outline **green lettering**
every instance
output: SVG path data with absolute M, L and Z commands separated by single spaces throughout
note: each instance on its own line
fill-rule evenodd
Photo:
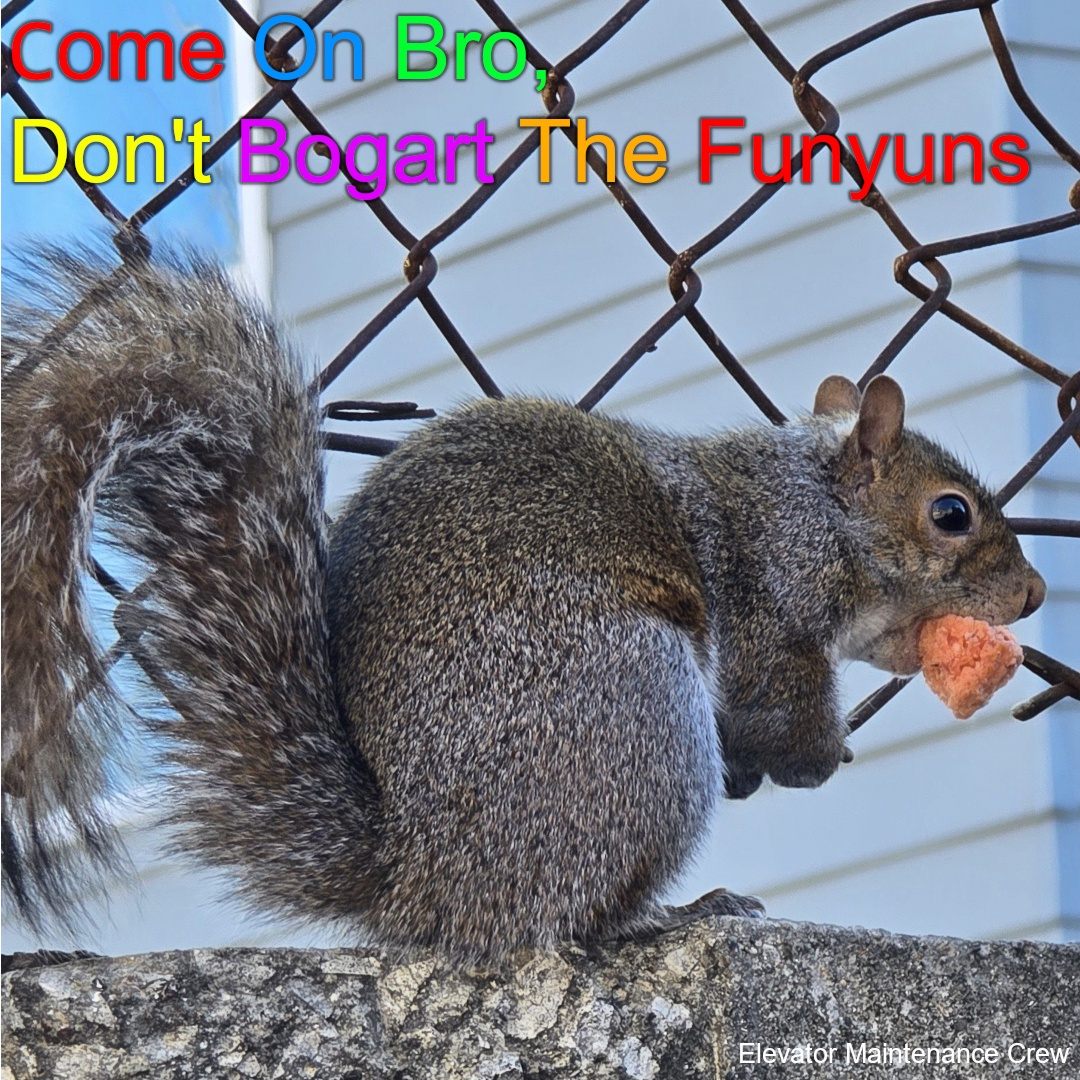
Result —
M 511 32 L 497 32 L 490 35 L 484 42 L 482 53 L 482 65 L 485 72 L 490 78 L 500 81 L 510 81 L 520 76 L 525 69 L 527 63 L 525 46 L 519 36 Z M 509 41 L 514 45 L 516 53 L 516 61 L 514 67 L 508 71 L 503 72 L 494 66 L 492 58 L 494 47 L 497 43 L 504 40 Z
M 440 20 L 432 16 L 420 15 L 398 15 L 397 20 L 397 77 L 399 81 L 412 80 L 429 80 L 437 78 L 445 71 L 447 64 L 446 54 L 439 44 L 444 37 L 444 29 Z M 430 68 L 413 70 L 410 66 L 410 55 L 417 52 L 428 53 L 434 57 L 434 65 Z M 428 26 L 432 35 L 428 40 L 416 42 L 409 39 L 409 29 L 413 26 Z
M 457 32 L 455 39 L 455 79 L 459 81 L 466 79 L 467 54 L 469 44 L 482 42 L 483 38 L 481 31 L 470 31 L 468 32 Z

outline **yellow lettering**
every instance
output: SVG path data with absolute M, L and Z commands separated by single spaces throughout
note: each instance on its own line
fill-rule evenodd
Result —
M 128 135 L 125 141 L 125 183 L 136 183 L 136 151 L 139 146 L 147 144 L 154 148 L 154 170 L 155 182 L 160 184 L 165 182 L 165 147 L 162 139 L 154 134 L 146 134 L 138 136 Z
M 67 156 L 67 143 L 65 135 L 59 124 L 47 119 L 40 120 L 21 118 L 15 118 L 14 123 L 14 133 L 15 137 L 13 165 L 15 182 L 43 183 L 56 179 L 64 169 Z M 42 128 L 51 133 L 55 139 L 57 144 L 55 164 L 45 173 L 28 173 L 25 168 L 25 157 L 24 132 L 27 128 Z
M 75 168 L 78 176 L 89 183 L 102 183 L 110 179 L 116 172 L 119 165 L 119 153 L 115 143 L 108 136 L 101 134 L 91 134 L 80 139 L 75 148 Z M 96 144 L 104 146 L 108 156 L 108 164 L 106 170 L 99 174 L 90 173 L 85 167 L 85 155 L 88 148 Z

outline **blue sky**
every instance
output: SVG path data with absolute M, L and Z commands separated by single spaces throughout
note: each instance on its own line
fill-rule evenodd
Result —
M 187 133 L 195 120 L 203 119 L 205 131 L 217 138 L 234 118 L 233 93 L 228 68 L 213 82 L 196 82 L 186 77 L 178 67 L 172 82 L 160 78 L 160 46 L 151 46 L 151 78 L 141 84 L 134 79 L 134 47 L 126 45 L 122 81 L 109 81 L 107 58 L 102 72 L 87 82 L 72 82 L 61 74 L 56 62 L 57 45 L 65 33 L 74 29 L 91 31 L 105 44 L 110 30 L 168 30 L 177 45 L 194 29 L 213 30 L 231 48 L 229 20 L 220 5 L 202 0 L 145 0 L 137 6 L 123 0 L 97 0 L 92 4 L 74 4 L 53 0 L 37 0 L 3 29 L 6 43 L 21 24 L 34 20 L 52 21 L 54 32 L 28 34 L 23 56 L 31 68 L 54 68 L 53 79 L 22 84 L 45 116 L 61 124 L 72 145 L 87 133 L 104 133 L 121 141 L 125 134 L 157 133 L 166 143 L 166 178 L 171 180 L 191 163 L 190 145 L 172 142 L 172 118 L 183 117 Z M 85 237 L 88 230 L 102 227 L 101 216 L 66 173 L 49 183 L 14 183 L 12 145 L 14 119 L 23 115 L 10 97 L 2 98 L 4 158 L 2 189 L 2 228 L 5 248 L 30 236 Z M 238 238 L 236 171 L 228 154 L 207 185 L 194 185 L 145 228 L 148 235 L 190 241 L 230 261 L 237 254 Z M 128 216 L 162 188 L 153 182 L 149 151 L 144 150 L 135 184 L 123 180 L 123 163 L 115 178 L 101 186 L 104 194 Z M 27 132 L 28 169 L 45 170 L 55 160 L 37 132 Z M 73 67 L 89 63 L 89 45 L 77 44 L 72 51 Z M 95 148 L 88 153 L 87 166 L 99 171 L 105 163 L 105 149 Z

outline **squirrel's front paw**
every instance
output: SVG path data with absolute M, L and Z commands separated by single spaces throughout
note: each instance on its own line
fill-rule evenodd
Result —
M 818 753 L 791 760 L 774 766 L 769 769 L 769 774 L 773 782 L 781 786 L 811 788 L 820 786 L 834 774 L 845 757 L 845 745 L 840 741 L 835 747 L 821 748 Z
M 763 774 L 754 770 L 742 768 L 727 762 L 725 766 L 725 798 L 730 799 L 745 799 L 757 791 L 763 780 Z

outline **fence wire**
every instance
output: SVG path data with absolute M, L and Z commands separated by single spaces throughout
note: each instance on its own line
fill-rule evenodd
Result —
M 950 319 L 1055 387 L 1061 424 L 997 494 L 1001 506 L 1011 501 L 1070 439 L 1080 446 L 1080 370 L 1069 374 L 1036 355 L 949 299 L 952 281 L 941 257 L 1080 226 L 1080 177 L 1067 193 L 1068 210 L 1052 217 L 995 230 L 924 243 L 916 238 L 884 195 L 872 184 L 863 201 L 905 250 L 894 262 L 894 280 L 921 302 L 859 378 L 860 387 L 887 368 L 936 314 Z M 764 416 L 778 425 L 787 419 L 696 306 L 704 289 L 694 265 L 723 243 L 787 185 L 781 180 L 764 183 L 738 207 L 683 251 L 674 249 L 621 181 L 607 181 L 607 159 L 592 146 L 586 162 L 666 268 L 672 303 L 611 365 L 577 403 L 584 410 L 592 410 L 663 336 L 684 320 Z M 468 223 L 507 181 L 532 158 L 540 144 L 540 131 L 532 130 L 495 169 L 493 182 L 481 184 L 449 215 L 422 236 L 416 236 L 380 196 L 364 203 L 405 252 L 402 289 L 322 368 L 316 388 L 324 393 L 378 335 L 409 307 L 418 302 L 485 396 L 503 396 L 497 383 L 435 295 L 436 248 Z M 840 130 L 841 113 L 810 80 L 828 65 L 911 23 L 961 11 L 977 11 L 1002 77 L 1014 102 L 1060 158 L 1080 175 L 1080 153 L 1054 128 L 1025 91 L 993 9 L 997 0 L 937 0 L 912 6 L 846 37 L 795 66 L 739 0 L 719 0 L 792 91 L 796 105 L 815 135 L 834 135 Z M 571 73 L 612 40 L 651 0 L 629 0 L 589 37 L 559 61 L 552 62 L 494 0 L 474 0 L 498 30 L 514 33 L 524 42 L 528 64 L 549 74 L 541 96 L 549 118 L 574 118 L 575 96 Z M 193 164 L 128 217 L 118 210 L 97 186 L 80 178 L 69 153 L 65 170 L 109 225 L 122 262 L 115 275 L 152 252 L 143 228 L 159 213 L 193 187 Z M 294 81 L 265 78 L 269 89 L 221 136 L 204 148 L 203 167 L 208 170 L 240 140 L 241 119 L 260 119 L 282 103 L 310 134 L 334 137 L 296 91 Z M 1080 672 L 1026 645 L 1024 664 L 1048 683 L 1048 688 L 1012 710 L 1017 719 L 1029 719 L 1067 696 L 1080 700 Z M 324 407 L 327 418 L 360 420 L 422 418 L 433 414 L 406 402 L 336 401 Z M 383 456 L 396 446 L 393 440 L 327 431 L 324 442 L 330 450 Z M 29 119 L 44 119 L 13 67 L 9 46 L 2 45 L 2 89 Z M 283 73 L 297 68 L 290 51 L 305 37 L 295 25 L 275 39 L 267 35 L 264 53 L 270 66 Z M 848 715 L 850 730 L 860 727 L 911 680 L 893 678 L 868 697 Z M 1080 520 L 1010 518 L 1016 533 L 1080 537 Z M 260 25 L 237 0 L 217 0 L 231 19 L 254 41 Z M 94 575 L 124 610 L 135 597 L 95 563 Z M 302 19 L 314 30 L 343 0 L 319 0 Z M 39 352 L 68 333 L 83 318 L 79 305 L 58 324 Z M 839 141 L 842 168 L 862 187 L 864 179 L 850 150 Z M 35 0 L 12 0 L 0 9 L 0 26 L 32 6 Z M 113 664 L 126 654 L 124 631 L 107 658 Z M 930 272 L 933 288 L 910 274 L 916 263 Z M 558 129 L 577 147 L 576 125 Z M 57 144 L 46 128 L 38 131 L 55 153 Z M 803 154 L 791 157 L 792 175 L 801 169 Z M 811 157 L 825 147 L 820 140 L 810 146 Z M 36 363 L 30 356 L 19 367 Z

